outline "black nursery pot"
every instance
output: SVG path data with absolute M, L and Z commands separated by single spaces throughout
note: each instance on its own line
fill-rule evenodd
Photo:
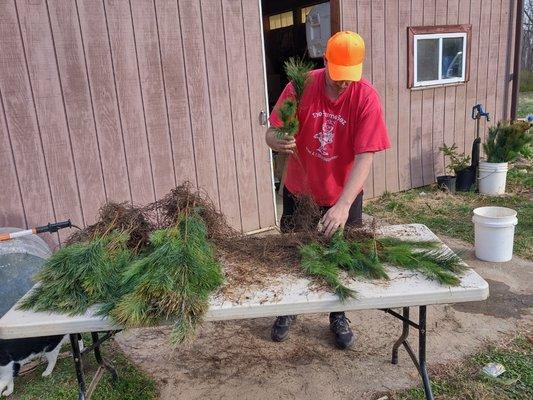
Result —
M 437 184 L 439 188 L 445 191 L 447 191 L 453 194 L 456 190 L 456 177 L 454 176 L 444 175 L 446 176 L 438 176 L 437 179 Z
M 472 168 L 466 168 L 466 169 L 456 172 L 456 191 L 467 192 L 472 190 L 475 184 L 476 180 L 476 170 Z

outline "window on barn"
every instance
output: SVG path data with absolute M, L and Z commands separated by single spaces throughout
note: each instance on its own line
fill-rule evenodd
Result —
M 409 87 L 413 88 L 431 86 L 462 83 L 468 81 L 469 73 L 468 69 L 469 65 L 470 25 L 453 26 L 409 27 Z
M 294 25 L 293 24 L 293 12 L 291 11 L 287 11 L 289 12 L 286 12 L 269 16 L 269 26 L 270 30 L 272 30 L 286 27 Z

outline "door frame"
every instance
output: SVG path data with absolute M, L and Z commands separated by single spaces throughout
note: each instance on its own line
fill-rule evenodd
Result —
M 267 116 L 266 130 L 270 128 L 270 124 L 268 120 L 270 116 L 268 96 L 268 87 L 266 69 L 265 44 L 263 25 L 262 0 L 257 0 L 259 12 L 259 21 L 261 37 L 261 47 L 263 71 L 264 89 L 264 98 L 265 112 Z M 331 34 L 341 31 L 341 0 L 329 0 L 330 4 Z M 272 199 L 274 208 L 275 222 L 276 226 L 279 227 L 278 211 L 277 206 L 273 165 L 273 157 L 272 150 L 268 148 L 269 153 L 272 194 Z M 271 228 L 266 228 L 258 230 L 260 231 L 267 230 Z M 255 231 L 250 233 L 255 233 L 259 231 Z

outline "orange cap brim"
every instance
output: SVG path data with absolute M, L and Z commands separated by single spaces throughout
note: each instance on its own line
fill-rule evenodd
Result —
M 362 63 L 354 66 L 348 66 L 332 64 L 329 60 L 327 64 L 329 74 L 331 79 L 335 81 L 357 81 L 361 80 L 363 64 Z

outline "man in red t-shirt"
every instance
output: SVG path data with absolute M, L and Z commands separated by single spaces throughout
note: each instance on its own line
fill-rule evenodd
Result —
M 273 151 L 292 154 L 296 151 L 298 157 L 289 157 L 283 192 L 283 212 L 281 220 L 281 229 L 284 233 L 292 228 L 291 218 L 295 211 L 295 195 L 308 194 L 321 206 L 324 213 L 318 228 L 328 237 L 346 225 L 359 225 L 362 220 L 362 209 L 363 185 L 369 174 L 375 152 L 387 149 L 390 145 L 378 94 L 368 81 L 362 78 L 362 68 L 365 52 L 364 41 L 358 34 L 344 30 L 329 38 L 324 59 L 326 68 L 311 71 L 310 80 L 305 89 L 298 107 L 299 131 L 295 138 L 278 139 L 272 127 L 266 132 L 266 142 Z M 337 347 L 344 348 L 351 346 L 355 339 L 344 312 L 330 313 L 330 326 L 335 335 Z M 288 337 L 290 326 L 296 316 L 282 316 L 277 318 L 272 328 L 272 340 L 283 341 Z M 270 124 L 275 127 L 282 125 L 277 110 L 286 98 L 295 94 L 290 82 L 282 93 L 270 117 Z

